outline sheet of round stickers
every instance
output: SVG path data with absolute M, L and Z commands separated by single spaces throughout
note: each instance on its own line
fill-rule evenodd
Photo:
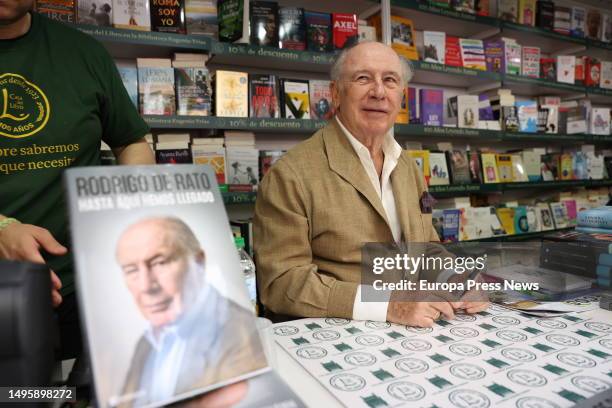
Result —
M 612 387 L 612 322 L 596 321 L 575 313 L 553 318 L 540 318 L 527 315 L 492 304 L 487 311 L 472 315 L 457 315 L 453 321 L 440 320 L 431 328 L 419 328 L 369 321 L 355 321 L 333 318 L 305 319 L 276 324 L 273 329 L 276 341 L 345 406 L 371 408 L 388 406 L 482 408 L 492 407 L 547 408 L 570 407 L 579 401 Z M 585 311 L 598 307 L 596 296 L 573 300 L 583 305 Z

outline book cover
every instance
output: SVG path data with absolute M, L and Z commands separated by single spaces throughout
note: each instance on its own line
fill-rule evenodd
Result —
M 185 0 L 185 14 L 187 35 L 206 35 L 216 39 L 218 38 L 218 21 L 217 0 Z
M 181 166 L 149 166 L 81 167 L 68 170 L 64 174 L 70 220 L 80 311 L 90 354 L 96 406 L 116 406 L 121 405 L 158 407 L 201 394 L 270 371 L 258 332 L 235 247 L 230 239 L 230 224 L 211 168 L 189 164 Z M 173 360 L 174 364 L 153 369 L 144 363 L 168 356 L 162 350 L 152 347 L 150 341 L 156 335 L 168 349 L 181 349 L 190 357 Z M 177 385 L 162 393 L 153 384 L 175 381 Z M 169 331 L 181 333 L 180 338 L 168 335 Z M 100 185 L 112 185 L 117 188 L 99 189 Z M 212 343 L 217 350 L 211 353 Z
M 568 153 L 564 153 L 559 156 L 559 160 L 558 175 L 560 180 L 573 180 L 573 162 L 572 155 Z
M 576 223 L 577 213 L 577 205 L 575 200 L 564 200 L 561 202 L 565 207 L 569 226 L 576 226 L 577 222 Z
M 497 17 L 500 19 L 516 23 L 518 20 L 518 0 L 498 0 L 497 5 Z
M 480 155 L 477 151 L 468 151 L 467 154 L 469 166 L 470 175 L 471 183 L 476 184 L 481 184 L 483 181 L 483 176 Z
M 249 3 L 250 11 L 250 44 L 261 46 L 270 46 L 275 47 L 279 44 L 278 35 L 280 28 L 278 25 L 278 3 L 270 1 L 252 1 Z
M 419 58 L 416 46 L 416 40 L 413 21 L 407 18 L 396 16 L 391 16 L 391 47 L 399 54 L 410 60 L 418 60 Z
M 479 94 L 479 121 L 494 121 L 494 115 L 490 100 L 486 94 Z
M 420 117 L 423 124 L 429 126 L 442 126 L 443 122 L 443 91 L 436 89 L 426 89 L 423 88 L 419 89 L 420 109 Z
M 528 227 L 529 228 L 529 232 L 536 232 L 541 231 L 541 226 L 540 226 L 538 221 L 537 210 L 535 206 L 526 206 Z
M 481 163 L 482 173 L 484 177 L 483 182 L 486 183 L 496 183 L 500 182 L 500 180 L 497 166 L 496 155 L 495 153 L 481 153 Z
M 241 72 L 217 70 L 215 80 L 215 116 L 232 117 L 248 117 L 248 74 L 245 72 Z
M 610 135 L 610 123 L 611 117 L 609 108 L 593 108 L 591 112 L 590 130 L 589 134 L 600 135 Z
M 602 18 L 601 41 L 608 43 L 612 42 L 612 14 L 604 14 L 603 13 Z
M 554 10 L 554 25 L 553 30 L 560 34 L 566 35 L 570 35 L 571 23 L 571 9 L 568 7 L 563 7 L 555 5 Z
M 550 153 L 548 154 L 541 155 L 541 175 L 543 181 L 554 181 L 558 179 L 559 154 Z
M 516 234 L 521 234 L 530 232 L 529 223 L 527 215 L 527 208 L 524 206 L 518 206 L 514 208 L 514 229 Z
M 525 150 L 521 152 L 524 171 L 528 181 L 533 182 L 541 180 L 541 171 L 540 154 L 532 150 Z
M 461 38 L 460 40 L 461 58 L 462 56 L 463 66 L 466 68 L 474 69 L 486 71 L 487 67 L 486 65 L 484 49 L 482 40 L 468 39 Z
M 467 153 L 463 150 L 453 150 L 448 152 L 448 163 L 450 164 L 450 168 L 451 184 L 470 184 L 472 181 L 470 175 L 470 171 Z
M 330 81 L 326 80 L 309 80 L 309 90 L 310 112 L 312 119 L 323 120 L 329 120 L 333 117 L 334 113 L 330 84 Z
M 113 9 L 112 18 L 114 27 L 133 30 L 150 31 L 151 29 L 151 18 L 149 0 L 113 0 Z
M 502 130 L 510 132 L 519 132 L 520 126 L 516 106 L 501 106 L 501 120 Z
M 589 9 L 587 13 L 586 22 L 586 35 L 588 38 L 597 40 L 600 39 L 601 28 L 602 22 L 602 15 L 600 11 L 596 9 Z
M 575 62 L 575 83 L 580 85 L 584 85 L 585 83 L 586 68 L 587 58 L 589 57 L 583 56 L 577 56 Z
M 174 68 L 175 77 L 177 104 L 177 115 L 200 116 L 207 116 L 212 115 L 212 91 L 210 74 L 205 67 L 190 67 L 186 68 Z
M 557 78 L 556 59 L 552 58 L 540 58 L 540 69 L 541 67 L 540 78 L 549 81 L 556 81 Z
M 113 18 L 113 2 L 109 0 L 102 4 L 95 0 L 80 0 L 76 2 L 77 9 L 76 16 L 77 23 L 82 24 L 108 27 L 112 26 Z
M 264 176 L 268 173 L 271 168 L 286 152 L 282 150 L 260 150 L 259 155 L 260 180 L 262 180 Z
M 233 185 L 239 185 L 250 186 L 254 188 L 259 184 L 259 151 L 253 147 L 235 147 L 231 146 L 226 148 L 226 179 L 228 184 Z
M 358 24 L 358 40 L 359 42 L 370 41 L 377 41 L 377 36 L 376 27 L 368 25 L 362 24 Z
M 503 41 L 497 40 L 484 40 L 485 54 L 485 58 L 487 71 L 491 72 L 504 73 L 505 71 L 505 66 L 504 45 Z
M 583 7 L 579 7 L 575 6 L 571 8 L 571 16 L 570 35 L 581 38 L 585 36 L 586 28 L 586 9 Z
M 333 44 L 335 50 L 346 48 L 356 44 L 358 41 L 357 16 L 355 14 L 337 13 L 332 13 L 332 22 Z
M 536 7 L 537 11 L 536 16 L 536 25 L 540 28 L 551 30 L 553 30 L 554 26 L 554 4 L 552 1 L 544 0 L 537 0 L 537 4 Z
M 42 14 L 51 19 L 71 24 L 76 22 L 76 0 L 36 0 L 36 11 L 41 14 Z
M 516 153 L 511 155 L 512 171 L 512 180 L 515 182 L 525 182 L 529 181 L 527 172 L 523 163 L 521 154 Z
M 446 160 L 446 156 L 444 152 L 430 152 L 429 156 L 430 174 L 429 185 L 450 185 L 450 178 L 447 164 Z
M 566 207 L 560 202 L 551 202 L 550 205 L 551 213 L 554 221 L 554 225 L 556 229 L 567 228 L 569 225 Z
M 496 154 L 496 162 L 499 182 L 513 182 L 512 155 L 508 154 Z
M 429 150 L 409 150 L 408 152 L 409 156 L 413 158 L 415 162 L 423 174 L 424 178 L 428 182 L 430 175 L 430 163 L 429 158 L 430 154 Z
M 416 88 L 412 87 L 408 87 L 408 105 L 409 119 L 409 123 L 420 123 L 420 114 L 419 107 L 420 109 L 419 93 Z
M 458 96 L 454 96 L 447 99 L 446 108 L 447 115 L 445 123 L 452 126 L 458 126 L 458 108 L 457 104 L 458 100 Z
M 216 178 L 218 184 L 225 184 L 226 180 L 225 171 L 226 167 L 225 158 L 225 148 L 222 146 L 194 145 L 192 147 L 192 156 L 193 164 L 202 165 L 208 165 L 213 168 Z
M 470 128 L 477 129 L 479 126 L 479 100 L 477 95 L 457 95 L 457 110 L 458 128 Z
M 276 118 L 280 117 L 280 112 L 278 92 L 277 79 L 276 75 L 260 74 L 251 74 L 249 77 L 249 94 L 250 106 L 249 117 L 258 118 Z
M 585 107 L 579 106 L 570 108 L 567 112 L 566 131 L 565 133 L 570 134 L 578 134 L 587 132 L 587 120 L 586 111 Z
M 592 57 L 588 57 L 586 62 L 585 79 L 585 86 L 596 87 L 600 86 L 601 62 L 597 59 Z
M 446 35 L 445 44 L 445 64 L 449 66 L 462 67 L 463 63 L 461 54 L 461 50 L 459 38 L 457 37 Z
M 245 9 L 244 0 L 218 0 L 217 3 L 218 36 L 220 41 L 225 42 L 234 42 L 241 39 L 246 33 L 243 32 L 244 24 L 244 19 Z
M 586 154 L 587 158 L 587 162 L 588 178 L 594 180 L 603 179 L 605 174 L 604 159 L 603 155 L 599 154 L 599 155 L 594 152 L 587 152 Z
M 574 84 L 575 78 L 575 56 L 569 56 L 564 55 L 560 56 L 557 56 L 557 82 L 567 83 Z
M 444 32 L 432 31 L 424 31 L 423 34 L 424 47 L 423 50 L 423 61 L 442 64 L 446 63 L 445 62 L 445 56 L 446 48 L 445 50 L 446 35 Z
M 281 87 L 282 97 L 281 113 L 283 118 L 302 119 L 310 119 L 310 109 L 308 80 L 280 79 Z
M 402 99 L 400 105 L 399 110 L 395 119 L 395 123 L 404 124 L 408 124 L 409 122 L 408 92 L 408 88 L 403 88 L 402 93 Z
M 174 70 L 170 65 L 170 60 L 162 60 L 160 66 L 155 66 L 158 62 L 150 60 L 137 58 L 139 99 L 141 115 L 174 115 L 176 110 L 176 106 L 174 86 Z
M 587 154 L 581 151 L 577 151 L 572 155 L 573 165 L 573 171 L 574 179 L 581 180 L 586 180 L 589 178 L 588 173 L 588 163 Z
M 459 239 L 460 217 L 460 209 L 444 209 L 443 212 L 443 219 L 444 221 L 442 229 L 443 231 L 443 235 L 441 238 L 442 242 L 457 242 Z
M 451 7 L 456 11 L 471 14 L 476 14 L 476 0 L 451 0 Z
M 513 235 L 517 233 L 515 227 L 515 208 L 497 208 L 496 210 L 497 216 L 502 227 L 507 235 Z
M 150 3 L 151 29 L 153 31 L 186 34 L 185 15 L 185 7 L 184 0 L 151 0 Z
M 525 76 L 535 78 L 539 78 L 540 74 L 540 47 L 534 47 L 522 46 L 522 75 Z
M 283 49 L 302 50 L 306 50 L 306 26 L 304 16 L 304 9 L 296 7 L 281 7 L 278 12 L 279 16 L 279 23 L 278 34 L 279 48 Z
M 332 26 L 331 14 L 327 13 L 322 13 L 310 11 L 305 11 L 305 17 L 307 36 L 307 48 L 309 51 L 320 52 L 332 52 L 334 47 L 333 43 Z
M 600 80 L 599 87 L 606 89 L 612 89 L 612 61 L 601 61 L 600 68 Z
M 193 163 L 193 159 L 191 154 L 191 150 L 186 146 L 184 147 L 179 147 L 175 148 L 169 147 L 162 147 L 164 148 L 157 147 L 155 151 L 156 164 L 189 164 Z
M 516 75 L 520 75 L 522 66 L 521 61 L 521 46 L 513 40 L 508 39 L 504 41 L 504 50 L 506 74 Z
M 121 77 L 122 82 L 134 106 L 138 109 L 138 71 L 135 63 L 131 61 L 116 61 L 117 68 Z
M 612 229 L 612 207 L 608 206 L 603 206 L 605 207 L 600 207 L 581 211 L 577 213 L 577 225 L 582 227 L 601 228 Z
M 536 0 L 519 0 L 518 22 L 521 24 L 531 26 L 535 26 L 536 8 Z
M 519 131 L 529 133 L 537 133 L 537 127 L 538 115 L 537 102 L 535 101 L 517 101 L 516 104 L 518 116 L 519 126 Z
M 555 229 L 553 218 L 549 205 L 545 203 L 538 203 L 536 206 L 536 213 L 539 225 L 542 231 L 552 230 Z
M 432 224 L 435 229 L 439 239 L 440 239 L 441 242 L 444 236 L 443 234 L 444 216 L 444 210 L 438 209 L 433 209 L 432 212 Z

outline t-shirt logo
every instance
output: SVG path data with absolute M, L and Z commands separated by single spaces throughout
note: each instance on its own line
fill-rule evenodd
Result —
M 10 73 L 0 75 L 0 136 L 11 138 L 24 138 L 34 135 L 45 127 L 48 121 L 50 114 L 50 108 L 48 100 L 46 96 L 39 87 L 25 79 L 23 76 Z

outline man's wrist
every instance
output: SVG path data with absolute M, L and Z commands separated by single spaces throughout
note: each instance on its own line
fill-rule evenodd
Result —
M 7 228 L 9 226 L 16 223 L 20 223 L 20 221 L 14 218 L 10 217 L 4 217 L 0 219 L 0 232 Z

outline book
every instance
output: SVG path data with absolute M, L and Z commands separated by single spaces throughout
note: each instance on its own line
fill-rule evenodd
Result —
M 330 81 L 326 80 L 309 80 L 309 91 L 310 113 L 312 119 L 321 120 L 330 120 L 333 116 L 335 112 L 333 107 L 331 91 L 330 85 Z
M 471 183 L 476 184 L 481 184 L 483 181 L 483 176 L 480 155 L 477 151 L 467 151 Z
M 586 115 L 585 108 L 580 106 L 570 108 L 567 112 L 566 131 L 565 133 L 570 134 L 578 134 L 587 132 L 587 119 Z
M 583 56 L 577 56 L 575 60 L 575 73 L 574 75 L 575 83 L 580 85 L 584 85 L 585 83 L 586 68 L 587 58 L 589 57 Z
M 467 68 L 480 70 L 485 71 L 487 69 L 484 50 L 483 42 L 482 40 L 468 39 L 461 38 L 459 42 L 460 42 L 461 55 L 464 67 Z
M 302 50 L 306 50 L 306 26 L 304 16 L 304 9 L 297 7 L 281 7 L 278 12 L 279 20 L 278 36 L 279 48 L 283 49 Z
M 458 128 L 473 128 L 477 130 L 479 122 L 479 101 L 477 95 L 457 95 L 457 110 Z
M 609 14 L 603 14 L 602 17 L 602 23 L 601 36 L 600 38 L 602 42 L 611 43 L 612 41 L 612 14 L 608 13 Z
M 589 178 L 588 173 L 588 158 L 586 152 L 579 151 L 574 153 L 572 157 L 573 163 L 573 171 L 574 179 L 581 180 L 586 180 Z
M 151 30 L 153 31 L 186 34 L 185 15 L 185 7 L 184 0 L 150 0 L 150 8 Z
M 507 235 L 512 235 L 516 234 L 515 223 L 514 219 L 515 217 L 515 208 L 497 208 L 496 210 L 497 216 L 502 227 Z
M 552 214 L 549 205 L 545 203 L 538 203 L 536 206 L 536 213 L 539 225 L 542 231 L 552 230 L 556 228 L 555 227 Z
M 609 108 L 593 108 L 591 112 L 591 117 L 589 129 L 589 134 L 602 135 L 610 135 L 610 123 L 611 117 Z
M 398 112 L 395 119 L 395 123 L 405 124 L 409 124 L 408 99 L 408 88 L 402 88 L 402 98 Z
M 420 117 L 423 124 L 429 126 L 442 126 L 443 122 L 443 91 L 436 89 L 426 89 L 423 88 L 419 89 L 420 109 Z
M 600 70 L 600 80 L 599 87 L 606 89 L 612 89 L 612 61 L 601 61 Z
M 553 30 L 554 26 L 554 2 L 547 0 L 537 0 L 536 9 L 537 9 L 536 16 L 536 25 L 541 28 L 551 30 Z
M 505 71 L 506 74 L 517 75 L 521 75 L 521 46 L 514 40 L 506 38 L 503 42 L 504 42 Z
M 249 77 L 249 117 L 256 118 L 276 118 L 280 117 L 280 111 L 277 79 L 275 75 L 261 74 L 251 74 Z
M 486 94 L 479 94 L 479 121 L 494 121 L 494 115 L 490 100 Z
M 529 133 L 536 133 L 537 131 L 538 110 L 536 101 L 517 101 L 516 103 L 518 119 L 519 123 L 519 131 Z
M 536 0 L 519 0 L 518 17 L 518 23 L 521 24 L 531 26 L 535 26 L 536 12 Z
M 225 148 L 221 145 L 203 145 L 193 144 L 191 148 L 192 150 L 192 156 L 193 164 L 204 165 L 208 165 L 212 167 L 216 177 L 217 183 L 221 184 L 225 184 L 226 180 L 225 170 L 226 166 L 225 159 Z
M 497 5 L 497 18 L 515 23 L 518 22 L 518 0 L 498 0 Z
M 541 155 L 541 175 L 543 181 L 553 181 L 558 179 L 559 154 L 552 154 L 547 154 Z
M 76 21 L 80 24 L 93 25 L 107 27 L 112 26 L 113 18 L 113 2 L 109 0 L 100 5 L 100 2 L 93 0 L 80 0 L 76 2 Z
M 450 185 L 450 178 L 445 153 L 441 152 L 430 152 L 429 156 L 430 174 L 429 185 Z
M 525 182 L 529 181 L 528 175 L 523 162 L 521 154 L 516 153 L 511 155 L 512 173 L 512 180 L 515 182 Z
M 236 382 L 250 380 L 270 371 L 234 245 L 230 239 L 229 223 L 214 175 L 210 168 L 190 164 L 183 166 L 127 166 L 74 168 L 64 173 L 73 243 L 81 315 L 91 356 L 97 406 L 128 405 L 158 407 L 196 396 Z M 180 360 L 170 369 L 150 370 L 143 368 L 144 361 L 160 357 L 147 340 L 150 330 L 161 330 L 175 329 L 182 333 L 179 344 L 165 337 L 165 346 L 178 345 L 193 352 L 187 360 Z M 165 381 L 168 377 L 180 379 L 181 385 L 158 396 L 150 384 Z M 123 187 L 95 191 L 81 186 L 85 179 L 92 186 L 112 182 Z M 138 282 L 141 277 L 156 287 L 158 292 L 145 294 Z M 174 261 L 149 268 L 152 254 Z M 280 384 L 267 385 L 273 390 L 259 391 L 260 395 L 281 392 Z M 209 353 L 212 340 L 219 342 L 217 353 Z M 157 302 L 157 308 L 148 307 L 147 302 Z M 117 342 L 117 333 L 122 333 L 123 341 Z M 208 355 L 206 359 L 195 359 L 196 355 Z M 99 319 L 102 308 L 107 319 Z M 295 405 L 292 400 L 277 403 Z M 223 356 L 231 356 L 232 362 L 228 362 Z M 241 402 L 252 404 L 248 397 Z M 248 388 L 255 387 L 257 383 L 249 383 Z M 109 354 L 119 358 L 108 359 Z
M 482 181 L 485 183 L 496 183 L 500 182 L 495 153 L 481 153 L 481 163 L 482 173 L 484 177 Z
M 440 209 L 433 209 L 432 212 L 432 224 L 435 229 L 439 239 L 440 239 L 441 242 L 444 236 L 443 234 L 444 216 L 444 210 Z
M 376 41 L 377 39 L 376 27 L 365 24 L 358 24 L 358 40 L 359 42 L 370 41 Z
M 409 156 L 415 160 L 415 162 L 423 174 L 424 177 L 427 183 L 430 176 L 430 165 L 429 158 L 430 154 L 429 150 L 408 150 Z
M 501 106 L 501 116 L 500 118 L 502 130 L 510 132 L 518 132 L 520 128 L 519 120 L 516 106 Z
M 242 185 L 256 187 L 259 182 L 259 151 L 253 147 L 232 147 L 226 147 L 226 179 L 228 184 L 233 185 Z
M 182 68 L 174 67 L 176 89 L 177 107 L 177 114 L 191 116 L 207 116 L 212 115 L 212 90 L 210 74 L 204 66 L 201 67 L 188 67 Z
M 350 47 L 358 42 L 357 16 L 355 14 L 337 13 L 332 13 L 332 21 L 333 45 L 336 50 Z
M 508 154 L 496 154 L 496 165 L 498 174 L 498 178 L 499 182 L 505 182 L 505 183 L 514 181 L 513 176 L 512 155 Z
M 529 226 L 530 228 L 528 217 L 527 208 L 524 206 L 518 206 L 514 208 L 514 229 L 516 234 L 521 234 L 531 232 Z
M 157 143 L 155 151 L 156 164 L 189 164 L 193 162 L 192 155 L 187 143 L 175 143 L 161 144 Z
M 260 154 L 259 158 L 260 180 L 268 173 L 271 168 L 286 152 L 282 150 L 260 150 L 259 154 Z
M 553 30 L 558 33 L 565 35 L 570 35 L 571 21 L 571 9 L 568 7 L 562 7 L 555 4 L 554 11 L 554 23 Z
M 524 150 L 521 152 L 521 156 L 526 177 L 527 177 L 527 181 L 533 182 L 541 180 L 540 155 L 539 153 L 532 150 Z
M 571 16 L 570 35 L 581 38 L 585 36 L 586 28 L 586 9 L 583 7 L 572 6 L 571 9 Z
M 566 207 L 562 203 L 558 202 L 550 202 L 550 208 L 555 227 L 556 229 L 567 228 L 568 226 L 568 220 Z
M 556 81 L 559 82 L 574 84 L 575 78 L 575 62 L 576 56 L 571 56 L 562 55 L 557 57 L 557 63 L 556 67 L 557 75 Z
M 248 18 L 245 22 L 245 14 L 249 7 L 244 2 L 248 0 L 217 0 L 217 6 L 218 36 L 220 41 L 234 43 L 232 42 L 242 41 L 248 34 Z M 246 29 L 245 31 L 245 25 L 247 25 Z
M 419 58 L 416 46 L 416 40 L 413 21 L 407 18 L 391 15 L 391 47 L 399 54 L 410 60 L 418 60 Z
M 460 43 L 459 38 L 457 37 L 446 35 L 445 44 L 445 64 L 449 66 L 459 67 L 463 66 Z
M 137 58 L 139 101 L 141 114 L 146 115 L 174 115 L 176 108 L 174 85 L 174 70 L 169 59 L 161 59 Z
M 565 207 L 568 218 L 568 225 L 571 226 L 576 226 L 577 212 L 576 201 L 574 200 L 563 200 L 562 203 Z
M 505 69 L 504 42 L 497 40 L 485 40 L 484 43 L 485 55 L 485 59 L 487 71 L 491 72 L 504 73 Z
M 586 35 L 588 38 L 598 40 L 601 36 L 602 19 L 602 15 L 600 11 L 596 9 L 589 9 L 587 13 L 586 22 Z
M 311 119 L 310 112 L 309 89 L 307 80 L 282 79 L 280 80 L 281 102 L 281 114 L 283 118 L 304 119 Z
M 451 0 L 451 7 L 456 11 L 471 14 L 476 14 L 476 0 Z
M 607 229 L 612 233 L 612 206 L 604 206 L 578 212 L 577 217 L 577 226 L 584 227 Z
M 559 156 L 558 177 L 561 180 L 573 180 L 573 162 L 572 155 L 568 153 L 564 153 Z
M 521 75 L 534 78 L 540 78 L 540 47 L 534 47 L 522 46 L 522 64 Z
M 252 1 L 249 3 L 250 11 L 250 44 L 252 45 L 276 47 L 279 43 L 278 36 L 280 29 L 278 25 L 278 3 L 271 1 Z
M 150 31 L 151 29 L 151 18 L 149 0 L 112 0 L 113 8 L 112 19 L 114 27 L 133 30 Z
M 470 184 L 471 182 L 470 172 L 468 158 L 466 151 L 462 150 L 453 150 L 447 152 L 447 160 L 450 166 L 450 176 L 452 184 Z
M 540 78 L 549 81 L 556 81 L 557 78 L 556 59 L 552 58 L 540 58 L 540 69 L 541 67 Z
M 71 24 L 76 22 L 76 0 L 36 0 L 36 11 L 41 14 L 42 14 L 51 19 Z
M 420 114 L 419 107 L 420 109 L 419 93 L 416 88 L 412 87 L 408 87 L 408 103 L 409 123 L 420 123 Z
M 439 238 L 441 238 L 442 242 L 457 242 L 459 239 L 460 217 L 460 209 L 443 209 L 443 220 L 444 220 L 442 229 L 443 231 L 443 236 Z
M 320 52 L 332 52 L 334 47 L 333 42 L 331 14 L 309 11 L 305 11 L 305 17 L 307 37 L 307 48 L 309 51 Z
M 131 60 L 116 60 L 117 68 L 121 77 L 122 82 L 134 106 L 138 109 L 138 70 L 135 62 Z
M 601 69 L 601 62 L 597 59 L 592 57 L 588 57 L 586 61 L 585 78 L 585 85 L 591 87 L 597 87 L 600 85 Z
M 217 70 L 215 80 L 215 116 L 230 117 L 248 117 L 248 74 L 244 72 Z
M 442 64 L 446 63 L 445 62 L 445 56 L 446 48 L 445 50 L 446 35 L 444 32 L 432 31 L 424 31 L 423 34 L 424 47 L 423 50 L 423 61 Z
M 187 35 L 206 35 L 216 39 L 218 38 L 218 21 L 217 0 L 185 0 L 185 14 Z

